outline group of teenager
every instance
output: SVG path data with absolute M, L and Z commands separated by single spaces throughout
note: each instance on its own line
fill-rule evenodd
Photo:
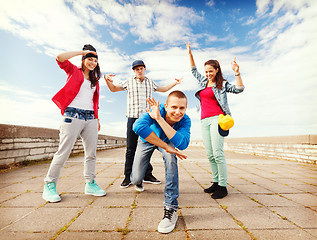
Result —
M 178 172 L 177 158 L 182 160 L 188 157 L 178 150 L 185 150 L 190 142 L 190 134 L 191 120 L 186 113 L 187 105 L 187 96 L 181 91 L 172 91 L 168 96 L 165 104 L 161 104 L 152 97 L 153 91 L 166 92 L 181 83 L 182 79 L 176 79 L 164 86 L 159 86 L 145 75 L 146 67 L 142 60 L 135 60 L 132 64 L 132 69 L 136 75 L 116 85 L 113 82 L 114 74 L 105 74 L 104 78 L 108 87 L 111 92 L 127 90 L 127 144 L 124 171 L 125 178 L 119 187 L 126 188 L 133 184 L 138 192 L 144 191 L 143 183 L 161 184 L 160 180 L 153 176 L 153 167 L 150 162 L 153 153 L 155 149 L 161 152 L 165 164 L 164 215 L 158 226 L 158 233 L 169 233 L 174 229 L 178 218 L 179 177 Z M 56 58 L 57 63 L 67 74 L 66 84 L 55 95 L 52 99 L 61 110 L 62 120 L 60 127 L 60 141 L 58 149 L 54 156 L 44 181 L 43 199 L 49 202 L 60 202 L 61 198 L 55 188 L 62 169 L 79 135 L 82 139 L 85 154 L 84 162 L 85 194 L 96 196 L 105 196 L 106 192 L 98 186 L 95 180 L 96 154 L 98 135 L 100 124 L 98 116 L 99 100 L 99 82 L 101 75 L 96 48 L 89 44 L 85 44 L 82 51 L 72 51 L 59 54 Z M 231 63 L 236 79 L 236 85 L 231 84 L 223 78 L 221 68 L 217 60 L 209 60 L 204 64 L 205 76 L 197 71 L 189 42 L 187 46 L 192 74 L 198 80 L 199 86 L 195 94 L 200 102 L 201 110 L 201 126 L 202 138 L 211 167 L 212 175 L 212 185 L 203 191 L 207 193 L 212 193 L 211 197 L 215 199 L 224 198 L 227 194 L 227 167 L 223 149 L 224 141 L 223 130 L 219 129 L 218 118 L 220 114 L 230 115 L 226 92 L 239 93 L 243 91 L 244 87 L 239 70 L 239 66 L 234 59 Z M 82 62 L 79 68 L 68 60 L 76 56 L 82 56 Z

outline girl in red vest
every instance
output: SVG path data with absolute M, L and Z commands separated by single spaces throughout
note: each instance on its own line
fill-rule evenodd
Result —
M 98 56 L 96 50 L 92 45 L 85 44 L 82 51 L 77 51 L 65 52 L 58 55 L 56 60 L 60 68 L 66 72 L 67 76 L 66 84 L 52 99 L 55 104 L 60 108 L 63 116 L 60 128 L 60 142 L 58 150 L 54 156 L 47 174 L 44 180 L 45 184 L 42 197 L 47 201 L 52 202 L 57 202 L 62 200 L 57 192 L 56 185 L 61 171 L 79 135 L 82 139 L 85 151 L 84 176 L 86 181 L 85 188 L 85 194 L 97 196 L 103 196 L 107 193 L 99 187 L 95 181 L 96 147 L 97 149 L 98 132 L 100 129 L 100 125 L 98 117 L 99 91 L 99 81 L 101 74 L 98 62 Z M 70 58 L 82 55 L 82 62 L 81 67 L 74 66 L 69 60 Z

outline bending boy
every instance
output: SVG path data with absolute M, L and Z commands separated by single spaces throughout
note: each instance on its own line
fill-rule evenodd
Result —
M 162 233 L 169 233 L 174 229 L 178 218 L 177 211 L 178 207 L 179 185 L 177 155 L 181 160 L 187 157 L 176 149 L 184 150 L 188 147 L 190 140 L 190 135 L 191 119 L 185 114 L 187 107 L 187 99 L 184 93 L 180 91 L 173 91 L 168 96 L 166 103 L 163 105 L 151 98 L 147 100 L 152 110 L 147 109 L 147 113 L 138 119 L 133 125 L 133 129 L 141 138 L 138 143 L 132 170 L 131 179 L 132 184 L 140 184 L 146 172 L 147 168 L 150 163 L 150 159 L 155 149 L 157 149 L 161 152 L 165 166 L 165 185 L 164 194 L 165 198 L 164 205 L 164 216 L 158 227 L 158 231 Z

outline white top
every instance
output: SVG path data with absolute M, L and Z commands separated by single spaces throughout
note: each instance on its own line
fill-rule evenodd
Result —
M 85 79 L 84 78 L 84 82 L 82 84 L 78 93 L 71 103 L 70 103 L 68 107 L 72 107 L 81 109 L 86 110 L 94 110 L 93 105 L 93 96 L 96 89 L 96 87 L 95 85 L 92 89 L 91 87 L 91 83 L 89 80 Z

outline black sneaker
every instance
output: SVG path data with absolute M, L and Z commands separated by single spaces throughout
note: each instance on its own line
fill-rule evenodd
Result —
M 152 175 L 145 176 L 143 182 L 146 183 L 157 184 L 161 184 L 161 181 L 157 179 L 151 174 Z
M 131 184 L 130 177 L 128 176 L 127 175 L 121 184 L 120 187 L 122 188 L 126 188 L 130 186 Z
M 139 192 L 143 192 L 144 190 L 143 184 L 141 182 L 140 184 L 136 184 L 135 186 L 135 190 Z
M 218 186 L 217 190 L 210 196 L 214 199 L 219 199 L 223 198 L 228 195 L 227 189 L 226 187 Z
M 204 192 L 207 193 L 212 193 L 216 191 L 218 187 L 218 182 L 214 182 L 209 188 L 204 189 Z

